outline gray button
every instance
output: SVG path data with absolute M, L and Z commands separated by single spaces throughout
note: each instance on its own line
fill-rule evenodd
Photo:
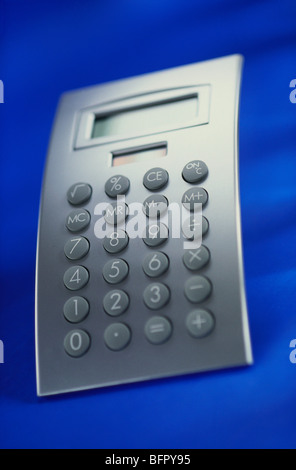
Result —
M 187 298 L 190 302 L 197 303 L 201 302 L 207 298 L 211 294 L 212 288 L 210 281 L 205 277 L 196 275 L 188 279 L 185 284 L 185 294 Z
M 168 258 L 164 253 L 160 252 L 152 252 L 147 255 L 144 259 L 143 264 L 142 266 L 145 273 L 150 277 L 156 277 L 160 276 L 167 271 L 167 270 L 169 266 L 169 262 Z
M 158 316 L 154 316 L 148 321 L 145 326 L 145 333 L 147 340 L 153 344 L 161 344 L 168 340 L 172 333 L 172 326 L 170 321 L 164 317 Z
M 64 252 L 67 258 L 71 259 L 72 260 L 76 260 L 80 259 L 86 255 L 88 253 L 89 249 L 89 243 L 87 239 L 83 237 L 77 237 L 71 238 L 71 239 L 67 241 L 64 247 Z
M 193 212 L 193 211 L 200 210 L 200 204 L 205 205 L 208 199 L 208 194 L 203 188 L 197 187 L 195 187 L 188 190 L 183 194 L 182 201 L 184 207 L 189 210 Z
M 186 164 L 186 165 L 183 169 L 182 175 L 185 181 L 189 183 L 196 183 L 201 181 L 206 178 L 208 174 L 208 170 L 207 166 L 203 161 L 199 160 L 195 160 Z
M 108 205 L 105 211 L 104 217 L 107 223 L 114 226 L 123 223 L 126 219 L 128 215 L 128 205 L 121 201 L 117 201 L 116 203 L 112 203 Z
M 155 247 L 160 245 L 166 241 L 168 237 L 169 234 L 167 226 L 162 223 L 158 222 L 148 224 L 143 235 L 143 240 L 145 244 L 151 247 Z
M 166 212 L 168 205 L 168 201 L 166 197 L 165 196 L 156 194 L 157 195 L 152 195 L 147 198 L 146 199 L 143 204 L 143 210 L 146 216 L 148 217 L 155 218 L 160 216 Z
M 162 168 L 156 167 L 146 172 L 143 179 L 143 183 L 146 188 L 152 191 L 154 191 L 158 190 L 166 185 L 169 179 L 168 172 Z
M 119 323 L 114 323 L 107 327 L 104 333 L 104 337 L 105 343 L 110 350 L 116 351 L 121 350 L 126 347 L 129 343 L 131 338 L 131 333 L 129 328 L 125 324 Z
M 89 274 L 87 270 L 82 266 L 71 266 L 65 273 L 63 278 L 64 284 L 69 290 L 78 290 L 85 286 L 87 283 L 89 279 Z
M 189 313 L 186 319 L 186 325 L 187 329 L 191 336 L 197 338 L 201 338 L 207 335 L 212 332 L 215 323 L 214 318 L 211 313 L 206 310 L 202 309 L 196 309 Z
M 130 186 L 130 182 L 128 178 L 122 175 L 116 175 L 111 177 L 107 180 L 107 181 L 105 185 L 105 191 L 108 196 L 112 198 L 114 198 L 118 196 L 119 195 L 123 195 L 127 193 L 129 189 Z
M 144 302 L 149 309 L 155 310 L 159 309 L 163 307 L 168 303 L 170 296 L 170 292 L 167 286 L 161 283 L 153 283 L 148 285 L 144 291 L 143 296 Z
M 73 205 L 78 205 L 84 203 L 86 203 L 90 198 L 92 193 L 92 189 L 90 185 L 85 183 L 77 183 L 72 185 L 69 189 L 67 193 L 67 198 L 69 203 Z
M 128 265 L 124 260 L 120 259 L 114 259 L 116 260 L 111 260 L 104 265 L 103 270 L 103 276 L 106 281 L 111 284 L 115 284 L 119 283 L 124 280 L 127 276 L 129 270 Z
M 208 221 L 204 216 L 200 217 L 196 216 L 198 215 L 191 215 L 191 216 L 187 218 L 184 222 L 182 226 L 182 230 L 183 234 L 187 239 L 191 240 L 196 239 L 202 236 L 206 235 L 207 231 L 208 233 L 209 225 Z M 201 224 L 201 229 L 200 227 Z
M 89 349 L 90 345 L 90 337 L 86 332 L 82 330 L 77 329 L 69 332 L 66 336 L 64 340 L 64 348 L 67 354 L 73 357 L 77 358 L 82 356 Z
M 89 212 L 83 209 L 76 209 L 71 212 L 68 216 L 66 220 L 66 227 L 72 232 L 78 232 L 84 229 L 89 225 L 90 221 L 90 216 Z
M 127 294 L 123 291 L 118 289 L 114 289 L 106 294 L 103 300 L 103 306 L 106 313 L 112 316 L 116 316 L 120 315 L 126 311 L 129 305 L 129 298 Z
M 121 230 L 111 232 L 107 237 L 104 238 L 103 245 L 106 251 L 113 254 L 116 253 L 120 252 L 124 249 L 125 249 L 128 244 L 129 239 L 127 234 L 125 231 Z
M 67 300 L 65 304 L 63 309 L 64 315 L 67 320 L 72 323 L 76 323 L 80 322 L 85 319 L 89 312 L 89 305 L 87 301 L 83 297 L 75 296 Z
M 185 251 L 184 255 L 183 256 L 183 261 L 186 267 L 191 270 L 193 271 L 198 270 L 205 266 L 209 261 L 210 257 L 210 253 L 208 249 L 203 245 L 200 248 L 191 250 L 191 249 Z

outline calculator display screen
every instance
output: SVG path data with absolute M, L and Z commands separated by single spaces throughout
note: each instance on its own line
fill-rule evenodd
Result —
M 122 110 L 104 115 L 96 116 L 93 127 L 91 137 L 94 138 L 110 136 L 117 136 L 134 134 L 137 135 L 146 134 L 150 131 L 156 130 L 159 128 L 175 128 L 197 117 L 198 109 L 198 98 L 196 94 L 168 101 L 149 104 L 144 106 L 131 109 Z

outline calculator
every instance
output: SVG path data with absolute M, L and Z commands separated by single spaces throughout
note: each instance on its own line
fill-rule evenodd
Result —
M 43 396 L 252 364 L 252 357 L 244 283 L 240 217 L 238 166 L 238 111 L 242 62 L 240 54 L 225 57 L 112 82 L 65 93 L 60 100 L 51 137 L 44 177 L 40 207 L 36 278 L 36 360 L 37 394 Z

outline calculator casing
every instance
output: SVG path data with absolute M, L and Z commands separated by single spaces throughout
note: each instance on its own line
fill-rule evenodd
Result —
M 61 97 L 51 137 L 44 177 L 40 207 L 36 278 L 36 348 L 37 392 L 39 396 L 68 392 L 251 364 L 252 360 L 244 284 L 240 214 L 238 170 L 238 113 L 242 60 L 242 56 L 234 55 L 223 58 L 175 68 L 66 93 Z M 105 194 L 104 185 L 111 176 L 120 174 L 130 178 L 130 188 L 126 196 L 126 203 L 142 202 L 152 193 L 143 186 L 143 176 L 152 167 L 166 168 L 170 182 L 158 193 L 165 195 L 170 202 L 181 202 L 182 194 L 192 186 L 182 178 L 182 171 L 187 162 L 198 159 L 204 161 L 209 171 L 207 178 L 196 185 L 207 190 L 209 199 L 202 212 L 209 222 L 209 230 L 203 241 L 211 256 L 210 262 L 198 274 L 208 277 L 213 287 L 211 296 L 199 305 L 192 304 L 184 295 L 184 282 L 194 274 L 185 267 L 182 258 L 184 251 L 184 238 L 170 238 L 155 250 L 145 245 L 141 238 L 131 239 L 126 249 L 117 255 L 111 255 L 104 250 L 102 241 L 95 236 L 94 225 L 98 218 L 95 214 L 95 206 L 101 202 L 114 202 Z M 188 87 L 196 88 L 202 100 L 200 122 L 186 122 L 178 128 L 155 130 L 145 135 L 129 135 L 104 140 L 86 139 L 81 128 L 85 113 L 106 106 L 121 106 L 131 100 L 159 96 L 163 93 L 180 92 Z M 66 218 L 73 208 L 67 200 L 66 194 L 70 186 L 79 181 L 91 184 L 93 197 L 83 207 L 91 214 L 91 224 L 80 234 L 90 241 L 90 250 L 84 259 L 73 262 L 66 258 L 63 249 L 71 234 L 65 226 Z M 156 280 L 168 286 L 171 294 L 168 304 L 159 311 L 153 312 L 143 303 L 143 290 L 151 281 L 143 271 L 142 260 L 151 250 L 164 252 L 168 257 L 170 264 L 168 271 Z M 129 294 L 130 302 L 128 310 L 116 319 L 105 313 L 102 304 L 103 297 L 112 287 L 102 277 L 103 266 L 112 258 L 122 258 L 129 264 L 129 276 L 117 286 Z M 215 317 L 215 327 L 212 333 L 201 339 L 193 338 L 186 329 L 185 320 L 189 311 L 200 307 L 209 310 Z M 173 329 L 170 339 L 163 344 L 153 345 L 145 337 L 144 326 L 152 315 L 163 315 L 171 321 Z M 122 322 L 131 329 L 131 343 L 121 351 L 112 351 L 106 347 L 103 337 L 105 329 L 114 322 Z M 167 146 L 167 156 L 145 159 L 145 152 L 140 161 L 116 167 L 111 166 L 111 154 L 157 147 L 163 144 Z M 74 328 L 85 330 L 91 337 L 90 349 L 81 357 L 75 359 L 64 352 L 64 337 Z M 89 301 L 90 313 L 79 325 L 68 323 L 63 314 L 63 305 L 73 295 L 81 295 Z M 83 265 L 89 271 L 90 279 L 87 285 L 77 292 L 70 292 L 63 284 L 63 274 L 73 264 Z

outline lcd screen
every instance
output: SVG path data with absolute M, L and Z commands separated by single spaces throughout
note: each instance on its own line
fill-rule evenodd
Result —
M 112 136 L 137 135 L 144 135 L 154 131 L 165 129 L 182 127 L 185 123 L 196 118 L 198 110 L 198 99 L 197 94 L 192 95 L 159 103 L 155 103 L 140 107 L 98 116 L 95 118 L 91 136 L 93 138 Z

